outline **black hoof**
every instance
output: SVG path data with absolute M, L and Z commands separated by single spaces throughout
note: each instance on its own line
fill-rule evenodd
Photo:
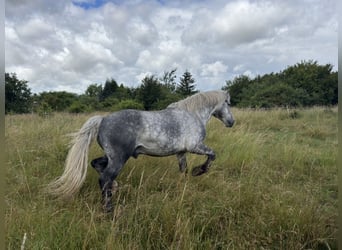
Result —
M 105 213 L 109 213 L 113 212 L 114 208 L 113 210 L 114 207 L 113 206 L 111 196 L 112 198 L 111 192 L 109 197 L 107 197 L 103 198 L 102 202 L 103 206 L 102 206 Z
M 180 170 L 180 173 L 186 175 L 188 174 L 188 169 L 183 169 L 185 170 Z
M 113 208 L 114 208 L 111 202 L 108 203 L 103 205 L 104 214 L 105 213 L 112 213 L 113 212 Z
M 199 176 L 207 172 L 208 170 L 208 169 L 202 166 L 198 166 L 198 167 L 193 168 L 192 172 L 192 176 Z

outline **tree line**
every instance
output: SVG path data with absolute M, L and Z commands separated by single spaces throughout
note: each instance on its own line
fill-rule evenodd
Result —
M 190 72 L 187 69 L 180 78 L 178 84 L 176 81 L 176 68 L 163 73 L 161 77 L 154 75 L 148 75 L 142 80 L 140 86 L 133 89 L 118 83 L 115 79 L 107 79 L 103 85 L 96 83 L 89 85 L 83 94 L 78 95 L 64 91 L 53 91 L 32 94 L 26 80 L 19 80 L 15 73 L 5 73 L 5 98 L 5 113 L 21 113 L 36 112 L 40 114 L 48 114 L 52 112 L 68 112 L 75 113 L 99 111 L 115 111 L 123 109 L 157 110 L 165 108 L 171 103 L 184 98 L 197 92 L 196 87 L 195 80 Z
M 240 107 L 265 108 L 277 107 L 281 106 L 285 107 L 300 107 L 336 105 L 338 102 L 338 73 L 333 71 L 332 64 L 320 65 L 315 61 L 303 61 L 287 68 L 279 73 L 274 73 L 266 74 L 262 76 L 258 76 L 252 79 L 250 77 L 243 75 L 237 77 L 232 80 L 226 81 L 226 85 L 222 88 L 230 92 L 232 105 Z
M 118 84 L 115 79 L 107 79 L 104 84 L 95 83 L 88 86 L 85 92 L 79 95 L 63 91 L 45 92 L 32 94 L 26 80 L 18 80 L 16 73 L 5 73 L 5 113 L 21 113 L 36 112 L 40 114 L 48 114 L 52 112 L 70 112 L 74 113 L 100 111 L 114 111 L 125 109 L 157 110 L 162 109 L 171 103 L 184 98 L 197 92 L 195 80 L 187 69 L 176 83 L 176 68 L 170 71 L 166 71 L 159 77 L 155 75 L 146 76 L 137 88 L 130 88 L 122 84 Z M 320 65 L 315 61 L 302 61 L 278 73 L 259 75 L 254 78 L 244 75 L 237 76 L 232 80 L 227 80 L 222 89 L 230 92 L 232 106 L 259 108 L 285 107 L 305 107 L 317 105 L 336 105 L 338 101 L 338 87 L 337 72 L 333 72 L 333 66 L 329 64 Z

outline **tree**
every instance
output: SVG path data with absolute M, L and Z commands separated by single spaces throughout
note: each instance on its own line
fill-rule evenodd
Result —
M 292 66 L 290 66 L 282 72 L 283 77 L 288 84 L 295 88 L 299 88 L 304 90 L 308 97 L 306 100 L 305 106 L 320 105 L 333 105 L 337 104 L 337 92 L 338 86 L 337 77 L 337 73 L 332 72 L 333 66 L 330 64 L 323 65 L 319 65 L 316 61 L 308 60 L 310 61 L 303 61 Z
M 119 100 L 132 99 L 132 95 L 131 90 L 130 88 L 126 87 L 121 83 L 119 87 L 117 89 L 113 96 L 117 98 Z
M 338 101 L 338 89 L 337 72 L 332 72 L 333 66 L 329 64 L 324 65 L 320 65 L 315 61 L 303 61 L 292 66 L 287 67 L 283 72 L 266 74 L 252 79 L 246 76 L 238 76 L 232 81 L 227 81 L 223 89 L 226 89 L 230 92 L 232 105 L 236 105 L 240 107 L 263 107 L 286 106 L 302 106 L 325 105 L 336 105 Z
M 233 81 L 229 80 L 230 81 L 226 81 L 226 86 L 223 87 L 222 90 L 228 90 L 229 93 L 231 98 L 230 100 L 232 105 L 234 106 L 241 102 L 245 97 L 244 94 L 245 94 L 244 91 L 246 91 L 249 87 L 251 83 L 251 79 L 247 76 L 245 75 L 242 75 L 235 77 Z
M 291 107 L 300 106 L 301 102 L 302 93 L 294 89 L 294 88 L 283 82 L 277 82 L 277 83 L 265 86 L 258 91 L 255 91 L 253 95 L 251 95 L 248 106 L 255 107 L 263 108 L 282 107 L 280 106 L 286 107 L 290 106 Z
M 170 71 L 164 71 L 164 73 L 162 77 L 160 79 L 161 83 L 172 93 L 174 93 L 176 90 L 176 85 L 177 85 L 175 80 L 176 78 L 176 72 L 177 68 L 175 68 Z
M 142 84 L 139 88 L 138 91 L 138 99 L 143 103 L 145 111 L 146 110 L 150 110 L 155 108 L 155 105 L 159 100 L 163 99 L 163 95 L 162 86 L 158 80 L 156 76 L 152 75 L 153 76 L 147 76 L 142 80 Z
M 195 79 L 192 77 L 191 73 L 187 70 L 186 70 L 183 75 L 180 79 L 180 82 L 178 86 L 176 91 L 183 96 L 186 97 L 198 92 L 199 91 L 195 90 L 196 85 L 193 83 L 195 83 Z
M 100 96 L 100 101 L 102 101 L 104 100 L 115 93 L 117 91 L 118 87 L 118 86 L 117 82 L 113 79 L 107 79 L 106 81 L 103 89 Z
M 101 84 L 93 84 L 89 85 L 85 92 L 85 95 L 91 97 L 99 98 L 102 92 L 103 91 L 102 86 Z
M 27 81 L 18 79 L 15 73 L 5 73 L 5 112 L 6 114 L 10 112 L 17 113 L 27 113 L 30 111 L 31 107 L 31 91 L 27 84 L 29 82 Z

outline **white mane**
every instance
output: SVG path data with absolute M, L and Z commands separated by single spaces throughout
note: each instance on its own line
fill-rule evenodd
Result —
M 188 97 L 187 98 L 171 104 L 167 107 L 170 108 L 177 108 L 185 110 L 191 112 L 195 112 L 202 109 L 206 107 L 210 107 L 213 108 L 220 104 L 222 104 L 229 96 L 227 92 L 223 91 L 210 91 L 206 92 L 201 92 Z

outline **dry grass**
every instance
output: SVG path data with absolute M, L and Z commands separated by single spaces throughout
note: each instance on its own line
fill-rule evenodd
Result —
M 101 213 L 101 201 L 96 172 L 90 168 L 84 187 L 74 199 L 66 201 L 54 200 L 42 192 L 45 185 L 61 174 L 66 155 L 68 139 L 65 134 L 76 131 L 91 115 L 56 114 L 47 118 L 30 115 L 6 116 L 7 170 L 5 203 L 6 207 L 6 243 L 8 249 L 19 249 L 26 233 L 25 249 L 336 249 L 337 215 L 337 109 L 314 108 L 292 111 L 280 110 L 261 111 L 233 109 L 237 123 L 233 128 L 227 129 L 214 118 L 208 125 L 207 144 L 215 150 L 217 158 L 208 174 L 199 177 L 185 176 L 179 173 L 176 157 L 156 158 L 144 156 L 129 160 L 117 180 L 120 187 L 115 196 L 115 212 L 110 216 Z M 188 155 L 188 164 L 190 168 L 204 161 L 204 157 Z M 99 147 L 95 144 L 91 149 L 90 160 L 102 154 Z

